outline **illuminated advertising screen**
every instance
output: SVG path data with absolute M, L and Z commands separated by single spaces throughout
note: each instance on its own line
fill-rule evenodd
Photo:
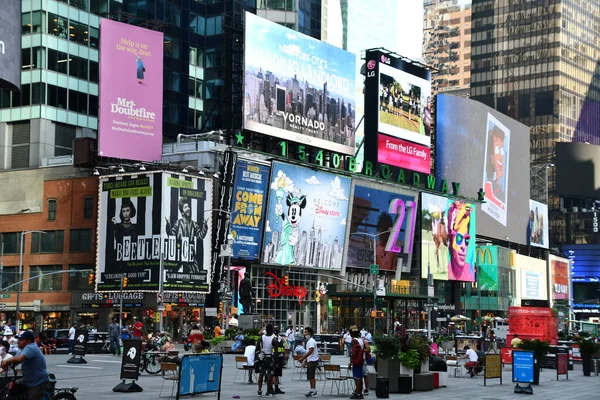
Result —
M 498 285 L 498 246 L 477 246 L 476 255 L 477 281 L 481 291 L 497 291 L 499 286 Z
M 516 266 L 517 270 L 516 277 L 517 300 L 521 302 L 524 300 L 548 300 L 547 267 L 547 261 L 518 254 L 516 254 Z
M 350 192 L 350 179 L 329 173 L 275 161 L 272 166 L 263 247 L 263 262 L 269 264 L 300 266 L 330 269 L 341 269 Z
M 430 173 L 430 154 L 433 114 L 431 92 L 430 71 L 421 65 L 380 50 L 367 51 L 365 69 L 366 76 L 365 85 L 365 160 L 428 174 Z
M 234 258 L 249 259 L 258 259 L 260 255 L 261 244 L 267 195 L 267 189 L 270 167 L 242 160 L 238 160 L 236 167 L 233 197 L 233 206 L 231 228 L 231 233 L 234 238 L 232 249 Z
M 355 146 L 356 107 L 355 94 L 355 73 L 356 55 L 250 13 L 245 14 L 245 40 L 244 125 L 245 129 L 315 147 L 353 155 Z
M 21 71 L 27 70 L 41 67 L 37 65 L 22 65 L 21 60 L 21 33 L 28 33 L 32 25 L 28 19 L 31 18 L 31 14 L 27 13 L 21 16 L 21 1 L 6 1 L 2 3 L 2 12 L 0 12 L 0 88 L 5 88 L 13 90 L 21 88 Z M 26 30 L 21 31 L 22 26 Z M 22 64 L 30 64 L 29 62 Z
M 391 192 L 387 186 L 365 181 L 353 184 L 353 198 L 349 234 L 349 242 L 345 265 L 350 268 L 368 268 L 373 264 L 377 264 L 380 271 L 394 271 L 403 269 L 410 273 L 410 258 L 412 254 L 418 193 L 395 187 Z
M 163 33 L 102 18 L 100 26 L 100 87 L 99 110 L 99 147 L 98 154 L 107 157 L 151 162 L 162 158 L 163 66 Z
M 548 218 L 548 205 L 530 199 L 529 204 L 529 209 L 530 209 L 527 227 L 528 244 L 532 246 L 545 248 L 549 247 L 548 237 L 549 233 L 548 228 L 549 223 Z
M 128 278 L 127 290 L 142 290 L 155 291 L 159 289 L 159 274 L 163 273 L 163 288 L 168 291 L 210 291 L 209 273 L 212 230 L 211 213 L 204 212 L 211 209 L 212 199 L 212 180 L 176 174 L 156 172 L 146 174 L 109 176 L 100 178 L 99 199 L 97 268 L 97 290 L 102 291 L 120 290 L 120 282 L 122 275 Z M 164 267 L 161 272 L 161 258 Z
M 480 102 L 469 99 L 447 95 L 437 95 L 436 108 L 436 178 L 461 183 L 461 192 L 466 193 L 478 193 L 482 188 L 484 195 L 484 203 L 477 204 L 478 212 L 478 235 L 524 244 L 528 243 L 526 224 L 530 211 L 529 206 L 530 181 L 529 174 L 521 173 L 529 170 L 529 128 Z
M 549 255 L 548 257 L 551 278 L 550 283 L 550 292 L 552 301 L 559 300 L 569 300 L 569 290 L 570 264 L 568 259 Z
M 476 210 L 473 204 L 427 193 L 423 193 L 421 200 L 422 251 L 421 264 L 421 276 L 426 279 L 428 269 L 436 280 L 451 280 L 471 282 L 475 281 L 476 231 Z

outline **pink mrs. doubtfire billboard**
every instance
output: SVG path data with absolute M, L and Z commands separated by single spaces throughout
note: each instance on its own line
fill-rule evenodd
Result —
M 99 156 L 152 162 L 161 159 L 162 149 L 163 60 L 163 33 L 150 30 L 102 18 L 100 29 L 100 95 L 99 126 Z

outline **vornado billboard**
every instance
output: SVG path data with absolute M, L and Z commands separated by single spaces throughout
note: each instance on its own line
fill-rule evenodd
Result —
M 356 123 L 355 116 L 356 107 L 355 96 L 355 70 L 356 56 L 348 52 L 247 12 L 245 18 L 245 53 L 244 128 L 267 135 L 286 139 L 315 147 L 353 155 L 355 141 L 354 132 Z
M 3 1 L 0 14 L 0 88 L 5 88 L 13 90 L 20 89 L 21 67 L 21 1 L 14 0 Z
M 212 204 L 212 180 L 164 172 L 146 174 L 109 176 L 100 178 L 99 197 L 97 263 L 97 290 L 102 291 L 119 290 L 122 275 L 128 278 L 127 290 L 158 291 L 161 279 L 165 291 L 199 291 L 206 292 L 210 291 L 211 228 L 212 224 L 210 211 Z

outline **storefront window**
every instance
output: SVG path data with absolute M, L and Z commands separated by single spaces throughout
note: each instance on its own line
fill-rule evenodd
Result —
M 39 277 L 36 279 L 32 279 L 29 284 L 30 291 L 62 291 L 62 286 L 63 274 L 59 274 L 43 275 L 62 270 L 62 266 L 56 265 L 52 266 L 30 266 L 30 278 Z

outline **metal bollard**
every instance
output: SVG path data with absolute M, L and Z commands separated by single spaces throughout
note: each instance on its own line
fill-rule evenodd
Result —
M 593 371 L 596 377 L 597 376 L 600 374 L 600 359 L 593 359 Z

